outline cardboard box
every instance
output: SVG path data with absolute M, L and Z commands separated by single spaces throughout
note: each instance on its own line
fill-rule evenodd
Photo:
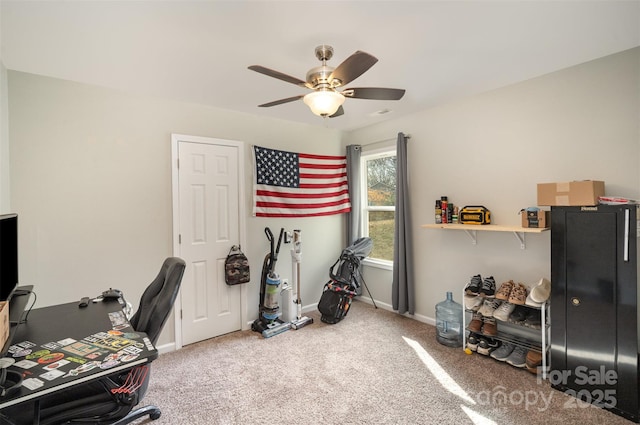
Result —
M 523 210 L 521 216 L 522 214 L 522 227 L 527 228 L 545 228 L 550 227 L 550 211 L 539 210 L 537 211 L 531 211 Z
M 10 330 L 9 317 L 9 304 L 6 302 L 0 302 L 0 348 L 3 347 L 8 339 Z
M 598 197 L 605 195 L 604 181 L 598 181 L 586 180 L 584 181 L 578 181 L 554 183 L 539 183 L 537 186 L 537 204 L 541 206 L 593 206 L 598 205 Z

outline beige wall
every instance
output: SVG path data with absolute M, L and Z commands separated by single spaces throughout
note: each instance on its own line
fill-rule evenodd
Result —
M 11 165 L 11 204 L 20 221 L 20 284 L 35 284 L 39 306 L 79 300 L 82 296 L 96 296 L 109 286 L 123 289 L 128 299 L 135 302 L 157 273 L 164 258 L 172 253 L 171 133 L 245 141 L 247 157 L 246 177 L 247 245 L 242 247 L 251 262 L 252 278 L 249 289 L 248 309 L 251 320 L 258 316 L 260 270 L 269 247 L 263 228 L 268 225 L 277 233 L 280 227 L 303 230 L 304 258 L 301 269 L 302 299 L 304 304 L 316 304 L 328 275 L 328 269 L 342 249 L 342 216 L 298 219 L 268 219 L 251 217 L 251 144 L 299 152 L 341 154 L 340 133 L 332 129 L 302 125 L 195 105 L 134 96 L 101 88 L 29 74 L 9 71 L 9 92 Z M 290 245 L 282 245 L 277 268 L 283 278 L 291 278 Z
M 640 199 L 640 48 L 631 50 L 419 113 L 409 117 L 389 121 L 347 134 L 344 144 L 365 144 L 394 137 L 400 131 L 412 135 L 408 144 L 411 212 L 413 216 L 416 286 L 416 313 L 424 319 L 434 317 L 434 304 L 445 298 L 445 291 L 454 291 L 454 298 L 460 301 L 462 289 L 473 274 L 493 275 L 498 283 L 510 279 L 530 284 L 543 277 L 550 277 L 550 233 L 526 236 L 526 249 L 521 250 L 517 239 L 510 233 L 479 233 L 476 247 L 465 233 L 421 228 L 421 224 L 434 223 L 434 201 L 444 194 L 456 205 L 484 205 L 492 211 L 495 224 L 520 225 L 519 209 L 536 205 L 536 183 L 588 179 L 606 181 L 606 193 Z M 390 305 L 391 272 L 367 269 L 364 274 L 375 298 Z
M 20 283 L 36 285 L 40 307 L 93 295 L 110 286 L 122 288 L 135 301 L 155 274 L 163 258 L 172 254 L 170 134 L 175 133 L 221 138 L 300 152 L 341 154 L 346 143 L 366 144 L 395 137 L 400 130 L 411 135 L 409 151 L 416 276 L 417 319 L 429 321 L 434 315 L 434 306 L 451 289 L 459 301 L 460 292 L 472 274 L 493 275 L 499 283 L 509 278 L 531 284 L 549 273 L 549 233 L 526 236 L 526 249 L 521 250 L 517 239 L 509 233 L 481 233 L 475 247 L 465 233 L 422 229 L 419 225 L 433 222 L 433 202 L 443 194 L 458 205 L 483 204 L 491 209 L 495 224 L 519 224 L 519 209 L 536 204 L 536 182 L 594 179 L 605 180 L 608 194 L 640 198 L 640 92 L 640 47 L 501 89 L 345 134 L 327 128 L 306 126 L 190 104 L 138 97 L 105 89 L 12 71 L 8 72 L 12 210 L 21 214 Z M 250 291 L 249 314 L 256 314 L 259 292 L 257 274 L 268 247 L 263 231 L 265 226 L 303 229 L 305 248 L 302 267 L 303 305 L 317 303 L 329 269 L 344 246 L 342 217 L 293 220 L 272 220 L 247 217 L 247 253 L 255 272 Z M 391 272 L 367 268 L 365 278 L 376 299 L 387 308 L 390 303 Z M 290 277 L 291 263 L 287 248 L 283 249 L 277 264 L 283 277 Z M 247 165 L 246 209 L 250 215 L 251 167 Z M 165 343 L 173 335 L 163 335 Z

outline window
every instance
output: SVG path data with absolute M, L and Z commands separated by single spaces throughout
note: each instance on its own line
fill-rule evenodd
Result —
M 370 263 L 391 267 L 393 259 L 393 246 L 396 192 L 396 153 L 395 148 L 385 148 L 387 149 L 368 152 L 363 152 L 361 156 L 362 185 L 363 205 L 362 213 L 363 235 L 371 238 L 373 242 L 373 249 L 368 258 Z

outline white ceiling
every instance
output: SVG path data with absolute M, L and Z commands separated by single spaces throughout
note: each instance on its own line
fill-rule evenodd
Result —
M 109 87 L 144 95 L 196 103 L 270 117 L 348 130 L 407 115 L 433 106 L 517 82 L 640 45 L 640 1 L 628 1 L 288 1 L 17 1 L 1 0 L 1 61 L 9 69 Z M 248 70 L 248 65 L 261 65 L 304 80 L 308 69 L 320 65 L 313 50 L 320 43 L 334 46 L 334 57 L 328 64 L 335 67 L 358 49 L 376 56 L 380 61 L 348 86 L 405 88 L 407 92 L 401 101 L 346 100 L 344 116 L 325 120 L 313 115 L 301 100 L 269 108 L 257 108 L 258 104 L 306 93 L 306 89 Z M 376 114 L 385 109 L 392 110 L 387 115 Z

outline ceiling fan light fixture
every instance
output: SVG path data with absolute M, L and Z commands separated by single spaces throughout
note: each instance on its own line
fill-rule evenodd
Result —
M 303 101 L 310 109 L 316 115 L 324 117 L 333 115 L 344 102 L 345 98 L 343 95 L 337 92 L 328 90 L 321 90 L 312 92 L 304 96 Z

